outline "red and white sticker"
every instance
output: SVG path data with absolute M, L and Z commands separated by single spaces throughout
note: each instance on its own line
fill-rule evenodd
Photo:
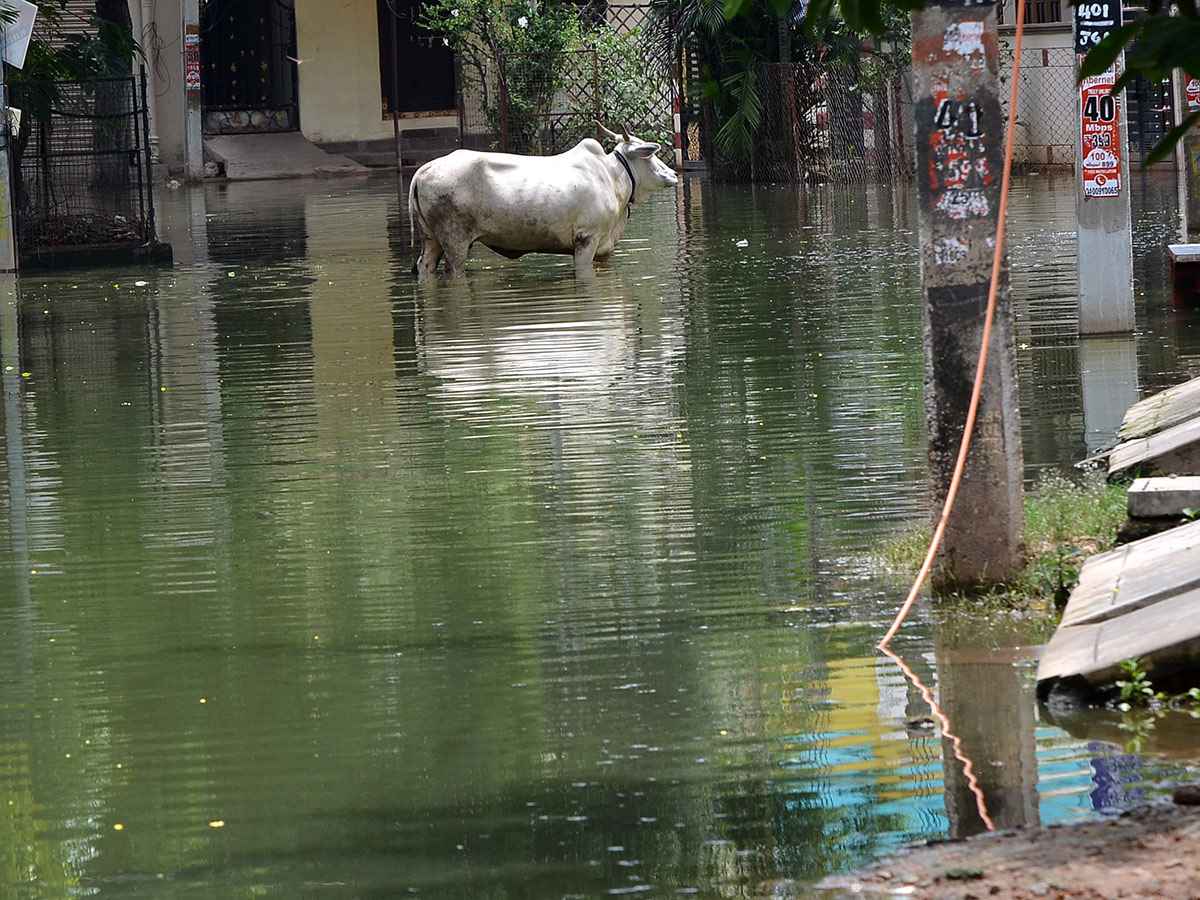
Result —
M 188 33 L 185 37 L 185 90 L 189 92 L 197 92 L 201 90 L 200 34 Z
M 1084 197 L 1118 197 L 1121 189 L 1121 148 L 1118 98 L 1110 92 L 1116 80 L 1115 72 L 1111 71 L 1084 79 L 1080 86 L 1082 142 L 1082 168 Z

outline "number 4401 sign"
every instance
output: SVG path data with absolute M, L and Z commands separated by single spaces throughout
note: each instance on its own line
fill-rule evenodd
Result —
M 1120 195 L 1121 161 L 1121 142 L 1119 136 L 1119 113 L 1117 98 L 1110 92 L 1116 80 L 1115 72 L 1111 71 L 1086 78 L 1080 84 L 1082 143 L 1082 169 L 1084 197 L 1116 197 Z

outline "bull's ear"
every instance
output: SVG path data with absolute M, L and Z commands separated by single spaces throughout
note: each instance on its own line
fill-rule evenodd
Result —
M 659 144 L 653 143 L 643 143 L 629 151 L 629 155 L 636 158 L 649 158 L 655 155 L 661 148 Z

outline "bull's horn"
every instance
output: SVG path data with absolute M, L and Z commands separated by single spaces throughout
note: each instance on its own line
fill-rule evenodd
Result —
M 595 123 L 599 130 L 613 140 L 621 140 L 621 136 L 606 127 L 600 122 L 597 120 Z
M 630 142 L 630 138 L 626 128 L 624 125 L 621 125 L 621 131 L 623 139 L 626 143 Z

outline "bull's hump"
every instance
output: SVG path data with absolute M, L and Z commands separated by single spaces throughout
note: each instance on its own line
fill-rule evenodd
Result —
M 582 150 L 599 157 L 603 157 L 607 155 L 606 151 L 598 141 L 592 138 L 585 138 L 579 142 L 573 150 Z

